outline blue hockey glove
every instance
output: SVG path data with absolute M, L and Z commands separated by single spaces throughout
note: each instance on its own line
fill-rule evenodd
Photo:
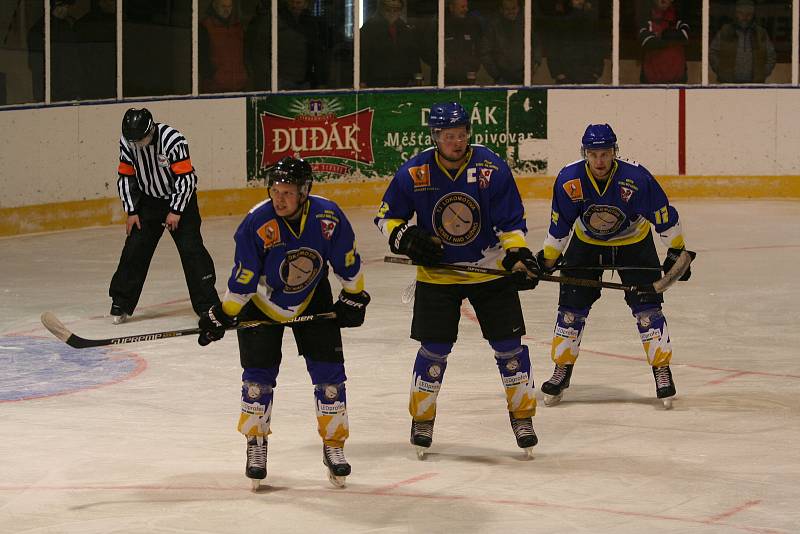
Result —
M 340 327 L 358 327 L 362 325 L 365 318 L 366 308 L 371 299 L 370 295 L 365 291 L 355 294 L 346 292 L 342 290 L 337 301 L 334 305 L 334 310 L 337 316 L 337 321 Z
M 422 265 L 433 265 L 439 263 L 445 254 L 440 240 L 432 236 L 423 229 L 418 226 L 403 223 L 393 230 L 389 239 L 390 249 L 393 253 L 398 254 L 406 255 L 416 263 Z
M 201 331 L 198 338 L 199 345 L 205 346 L 214 341 L 218 341 L 224 337 L 226 329 L 237 325 L 239 320 L 235 317 L 231 317 L 224 312 L 221 303 L 217 303 L 200 317 L 198 322 L 198 326 Z
M 508 250 L 502 262 L 504 269 L 515 272 L 513 278 L 518 290 L 526 290 L 533 289 L 537 286 L 539 281 L 537 276 L 541 271 L 536 259 L 530 250 L 526 247 L 522 247 L 513 251 Z M 522 264 L 523 269 L 515 268 L 518 263 Z

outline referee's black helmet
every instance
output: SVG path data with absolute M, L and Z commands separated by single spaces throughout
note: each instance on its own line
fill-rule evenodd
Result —
M 125 139 L 132 142 L 136 142 L 145 138 L 151 131 L 154 126 L 153 117 L 149 110 L 145 108 L 138 109 L 131 108 L 126 111 L 122 121 L 122 134 Z
M 307 196 L 309 194 L 313 180 L 313 176 L 311 167 L 308 162 L 300 158 L 296 158 L 287 156 L 283 158 L 268 171 L 268 187 L 272 187 L 276 183 L 296 184 L 300 193 Z

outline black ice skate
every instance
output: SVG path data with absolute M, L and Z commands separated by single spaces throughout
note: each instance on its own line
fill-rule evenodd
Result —
M 663 400 L 664 408 L 668 410 L 672 408 L 672 401 L 676 393 L 675 386 L 672 377 L 671 371 L 668 365 L 667 366 L 657 367 L 652 367 L 654 378 L 655 378 L 657 398 Z
M 533 458 L 534 455 L 533 448 L 538 443 L 538 439 L 533 428 L 531 417 L 523 418 L 515 418 L 511 412 L 509 412 L 510 423 L 516 439 L 517 445 L 524 450 L 528 458 Z
M 126 322 L 130 315 L 123 311 L 121 307 L 113 303 L 110 310 L 110 314 L 112 318 L 112 322 L 115 326 Z
M 553 406 L 557 404 L 561 401 L 563 395 L 563 391 L 569 387 L 572 372 L 574 364 L 568 364 L 561 366 L 556 364 L 552 377 L 541 386 L 541 390 L 544 395 L 544 401 L 546 406 Z
M 416 421 L 412 420 L 410 443 L 415 446 L 418 459 L 422 460 L 427 449 L 431 446 L 434 422 L 434 420 L 426 421 Z
M 338 488 L 344 487 L 346 478 L 351 472 L 351 467 L 344 455 L 343 448 L 339 447 L 334 447 L 323 445 L 323 463 L 328 469 L 328 477 L 331 484 Z
M 260 481 L 266 478 L 267 474 L 266 466 L 267 460 L 267 439 L 264 437 L 250 437 L 247 442 L 247 452 L 246 475 L 251 480 L 252 490 L 257 491 L 260 485 Z

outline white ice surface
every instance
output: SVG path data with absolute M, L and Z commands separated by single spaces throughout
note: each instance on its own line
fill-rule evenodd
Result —
M 240 371 L 235 335 L 201 349 L 193 337 L 125 345 L 114 349 L 111 356 L 133 363 L 133 372 L 63 394 L 8 401 L 12 389 L 79 384 L 79 378 L 60 375 L 70 358 L 89 361 L 101 354 L 90 348 L 67 356 L 38 322 L 41 311 L 51 310 L 79 335 L 100 338 L 192 327 L 196 324 L 174 246 L 166 235 L 157 250 L 138 310 L 129 324 L 111 326 L 107 288 L 123 243 L 124 228 L 110 227 L 0 239 L 0 533 L 445 532 L 800 532 L 800 313 L 800 203 L 775 201 L 677 201 L 690 247 L 698 252 L 692 278 L 667 291 L 665 309 L 674 346 L 673 371 L 679 395 L 671 412 L 660 409 L 635 325 L 619 291 L 606 290 L 590 315 L 571 385 L 559 406 L 548 408 L 540 401 L 534 424 L 540 440 L 534 461 L 525 461 L 512 437 L 494 357 L 466 306 L 440 398 L 433 448 L 425 461 L 418 461 L 409 443 L 408 386 L 417 344 L 408 338 L 411 310 L 399 297 L 414 275 L 412 268 L 382 263 L 388 248 L 371 222 L 372 210 L 351 210 L 372 298 L 365 326 L 344 331 L 351 436 L 345 448 L 353 470 L 345 490 L 330 487 L 323 467 L 309 378 L 288 333 L 276 392 L 266 489 L 254 495 L 244 474 L 244 440 L 235 430 L 239 409 Z M 555 317 L 557 284 L 541 283 L 538 289 L 521 294 L 537 385 L 551 376 L 549 345 Z M 234 231 L 240 217 L 204 220 L 203 235 L 217 265 L 218 289 L 222 292 L 231 267 Z M 549 217 L 547 202 L 528 202 L 530 248 L 539 249 Z M 98 356 L 99 367 L 86 366 L 89 377 L 109 373 Z M 50 347 L 43 356 L 36 342 Z

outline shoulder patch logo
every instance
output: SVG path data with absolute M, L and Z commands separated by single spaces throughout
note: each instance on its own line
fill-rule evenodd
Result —
M 581 183 L 580 179 L 576 178 L 577 179 L 570 180 L 563 184 L 563 188 L 570 199 L 574 201 L 583 200 L 583 196 Z
M 335 229 L 337 222 L 327 219 L 321 219 L 320 222 L 321 230 L 323 237 L 327 240 L 331 239 Z
M 430 173 L 429 164 L 425 164 L 423 165 L 414 167 L 410 167 L 408 170 L 411 176 L 415 188 L 421 187 L 425 187 L 430 185 Z
M 493 169 L 489 168 L 479 168 L 479 176 L 478 181 L 480 189 L 485 189 L 489 187 L 490 182 L 492 173 L 493 173 Z
M 626 202 L 627 203 L 631 199 L 633 192 L 633 190 L 629 188 L 624 186 L 620 186 L 620 194 L 622 201 Z
M 280 242 L 280 232 L 277 220 L 273 219 L 263 225 L 257 230 L 257 234 L 263 241 L 265 250 Z

